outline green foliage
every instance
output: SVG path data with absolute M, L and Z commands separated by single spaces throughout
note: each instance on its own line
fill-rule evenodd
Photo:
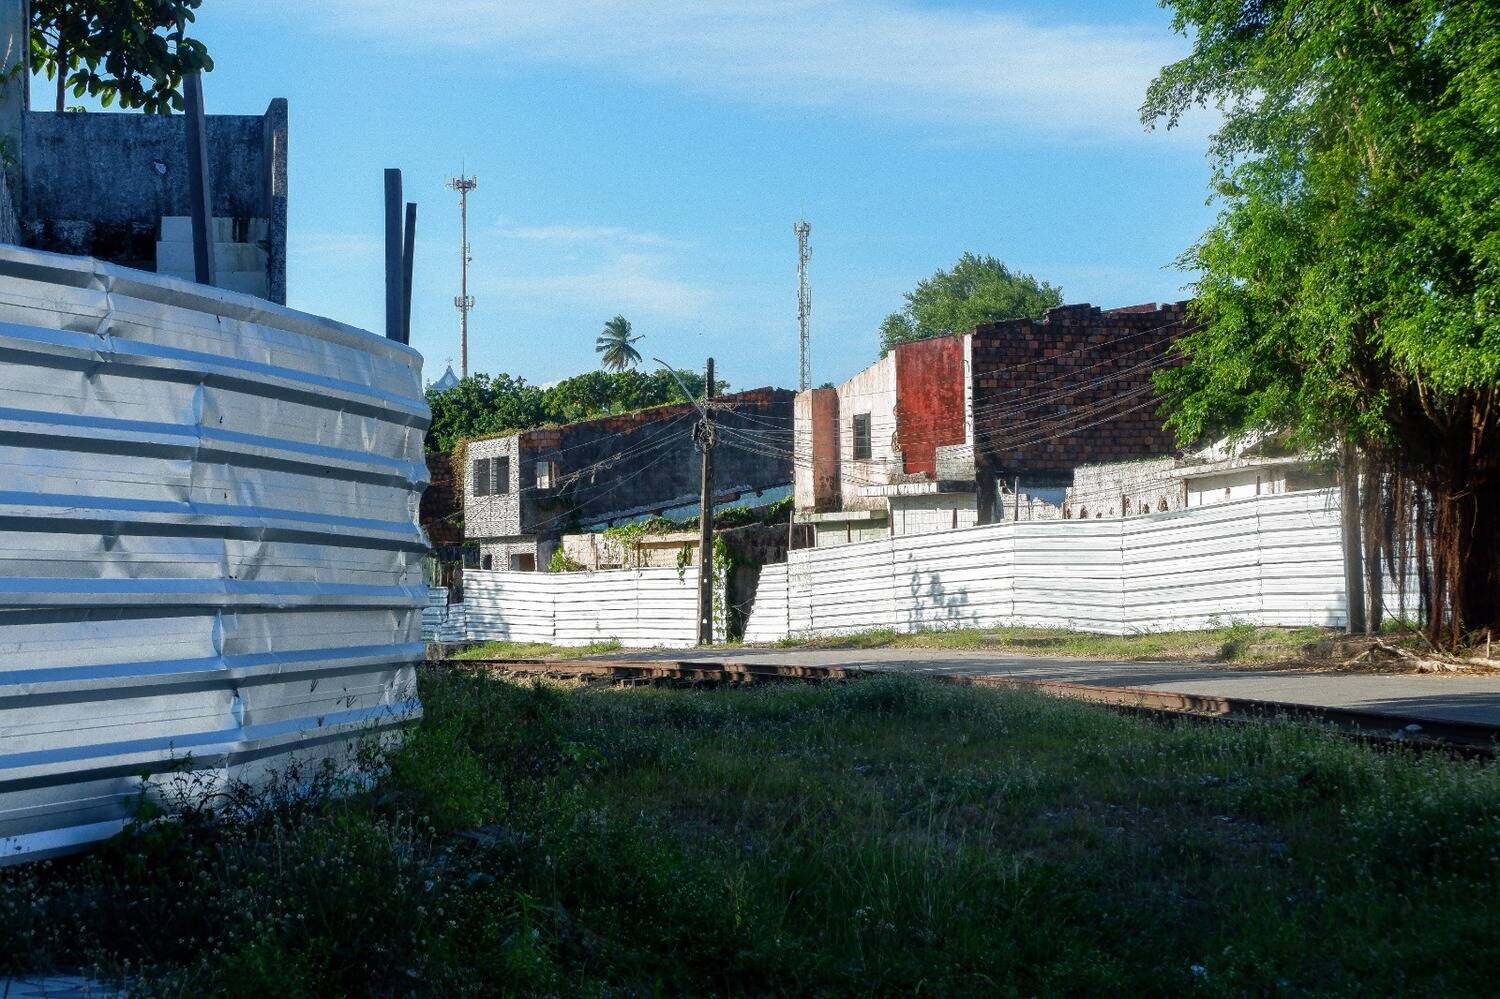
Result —
M 644 337 L 640 335 L 631 336 L 631 324 L 621 314 L 606 322 L 596 342 L 596 352 L 600 354 L 602 368 L 619 373 L 640 363 L 641 355 L 632 345 Z
M 1148 93 L 1142 118 L 1172 125 L 1195 104 L 1220 108 L 1224 122 L 1210 142 L 1219 219 L 1181 261 L 1199 272 L 1196 310 L 1207 326 L 1180 342 L 1188 363 L 1156 375 L 1169 400 L 1169 422 L 1184 443 L 1224 433 L 1289 429 L 1303 446 L 1322 447 L 1343 439 L 1363 447 L 1397 482 L 1410 482 L 1433 501 L 1431 520 L 1420 529 L 1393 532 L 1432 539 L 1428 619 L 1434 642 L 1456 643 L 1460 617 L 1472 628 L 1500 625 L 1500 382 L 1500 21 L 1496 0 L 1411 0 L 1399 4 L 1344 0 L 1170 0 L 1176 29 L 1194 39 L 1191 55 L 1165 68 Z
M 1219 726 L 1163 722 L 1039 696 L 892 676 L 839 684 L 698 690 L 508 682 L 475 672 L 427 668 L 421 678 L 425 719 L 371 792 L 308 800 L 273 793 L 219 818 L 191 810 L 181 821 L 141 824 L 89 856 L 63 863 L 0 868 L 0 975 L 97 969 L 145 995 L 1351 995 L 1487 995 L 1500 971 L 1493 901 L 1500 836 L 1500 771 L 1495 764 L 1385 751 L 1289 724 Z
M 1410 434 L 1409 395 L 1447 397 L 1500 382 L 1500 147 L 1493 135 L 1500 104 L 1500 7 L 1492 2 L 1433 0 L 1387 5 L 1337 0 L 1304 3 L 1176 1 L 1175 28 L 1196 38 L 1192 55 L 1164 69 L 1148 94 L 1142 117 L 1174 124 L 1194 104 L 1224 105 L 1225 121 L 1210 143 L 1221 215 L 1182 263 L 1203 272 L 1197 287 L 1200 311 L 1211 325 L 1183 342 L 1190 364 L 1158 376 L 1173 400 L 1172 424 L 1185 442 L 1221 432 L 1294 426 L 1304 443 L 1319 444 L 1346 432 L 1369 438 Z
M 32 67 L 56 82 L 56 111 L 65 111 L 65 94 L 70 88 L 74 97 L 96 96 L 105 107 L 140 108 L 149 113 L 169 114 L 184 108 L 180 87 L 184 76 L 196 71 L 211 71 L 214 65 L 203 44 L 184 33 L 204 0 L 32 0 Z
M 567 555 L 563 548 L 559 546 L 553 550 L 546 570 L 555 573 L 577 572 L 584 571 L 585 567 L 574 559 Z
M 939 270 L 906 294 L 904 310 L 887 316 L 880 329 L 880 348 L 883 355 L 899 344 L 967 331 L 979 324 L 1017 318 L 1038 317 L 1047 309 L 1063 303 L 1061 289 L 1046 282 L 1039 282 L 1031 275 L 1013 271 L 996 258 L 965 252 L 950 270 Z
M 658 371 L 647 373 L 631 370 L 616 373 L 590 372 L 561 381 L 545 389 L 527 383 L 525 379 L 504 374 L 495 375 L 475 374 L 461 380 L 457 386 L 444 391 L 429 390 L 426 397 L 433 416 L 425 443 L 428 451 L 451 452 L 461 441 L 552 424 L 565 423 L 686 400 L 672 372 Z M 702 395 L 703 376 L 677 371 L 677 376 L 693 394 Z

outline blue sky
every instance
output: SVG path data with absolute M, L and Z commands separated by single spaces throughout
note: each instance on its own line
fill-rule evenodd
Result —
M 383 326 L 381 168 L 403 167 L 408 198 L 420 204 L 412 337 L 434 378 L 457 352 L 458 198 L 443 183 L 463 165 L 480 180 L 471 202 L 471 370 L 511 372 L 542 383 L 596 367 L 593 340 L 604 320 L 621 312 L 645 335 L 642 352 L 695 368 L 711 352 L 732 386 L 796 385 L 795 218 L 812 222 L 813 372 L 816 381 L 843 379 L 874 359 L 877 325 L 916 281 L 973 249 L 1062 285 L 1067 299 L 1109 306 L 1181 298 L 1187 277 L 1169 265 L 1209 222 L 1202 122 L 1173 133 L 1143 131 L 1135 112 L 1156 68 L 1187 50 L 1155 3 L 1132 0 L 1038 4 L 841 0 L 494 2 L 490 0 L 206 0 L 197 29 L 218 64 L 204 84 L 211 113 L 254 113 L 277 95 L 290 99 L 290 305 L 377 330 Z

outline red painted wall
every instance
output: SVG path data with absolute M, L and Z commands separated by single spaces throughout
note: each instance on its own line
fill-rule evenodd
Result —
M 962 337 L 948 336 L 902 345 L 896 348 L 897 441 L 903 455 L 903 470 L 908 474 L 936 475 L 935 451 L 938 446 L 965 443 L 965 378 Z

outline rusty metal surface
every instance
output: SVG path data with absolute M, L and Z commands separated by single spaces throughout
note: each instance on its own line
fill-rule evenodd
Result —
M 427 477 L 421 443 L 429 415 L 421 391 L 419 354 L 367 332 L 234 293 L 74 257 L 0 246 L 0 860 L 32 859 L 79 848 L 118 831 L 134 804 L 145 771 L 158 775 L 190 758 L 192 770 L 221 778 L 254 779 L 298 756 L 339 755 L 352 738 L 398 725 L 417 714 L 413 664 L 423 656 L 419 615 L 426 600 L 416 506 Z

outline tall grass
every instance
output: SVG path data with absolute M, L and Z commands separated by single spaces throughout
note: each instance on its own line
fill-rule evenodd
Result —
M 0 955 L 7 971 L 80 970 L 117 977 L 150 994 L 739 994 L 1346 993 L 1491 994 L 1500 967 L 1493 902 L 1500 883 L 1500 771 L 1493 765 L 1372 749 L 1287 723 L 1243 728 L 1166 724 L 1022 693 L 950 686 L 892 675 L 841 685 L 702 691 L 525 684 L 437 670 L 422 677 L 426 719 L 403 748 L 380 762 L 376 789 L 318 801 L 286 793 L 223 822 L 199 810 L 178 822 L 150 821 L 85 859 L 0 873 Z

